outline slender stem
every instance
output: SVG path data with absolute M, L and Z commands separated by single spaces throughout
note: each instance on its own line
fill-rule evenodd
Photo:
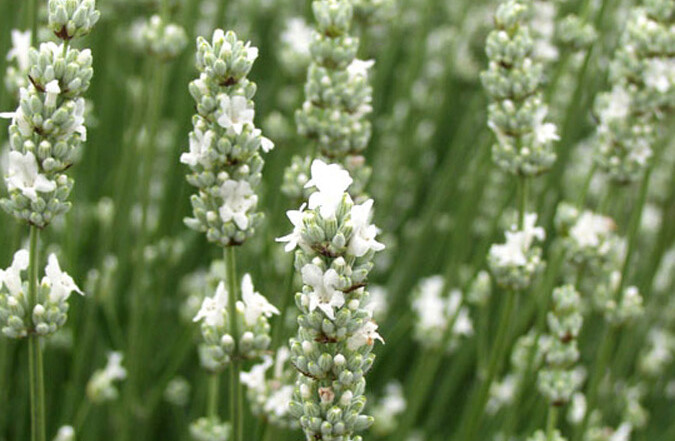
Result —
M 637 206 L 633 208 L 633 214 L 627 236 L 627 248 L 622 267 L 620 279 L 615 294 L 617 304 L 620 305 L 623 299 L 623 291 L 630 267 L 630 262 L 637 240 L 637 235 L 641 219 L 643 209 L 645 204 L 649 186 L 652 168 L 650 166 L 646 171 L 641 184 Z M 596 367 L 590 380 L 589 386 L 587 411 L 575 439 L 579 440 L 587 428 L 589 416 L 595 408 L 597 392 L 597 387 L 603 375 L 613 349 L 613 342 L 617 332 L 616 328 L 606 328 L 604 332 L 598 359 L 596 361 Z
M 213 373 L 209 375 L 208 390 L 207 416 L 211 418 L 217 417 L 218 413 L 219 389 L 219 382 L 220 378 L 218 373 Z
M 518 229 L 522 230 L 524 226 L 524 221 L 527 210 L 527 203 L 529 182 L 528 178 L 524 176 L 520 176 L 518 180 Z
M 275 349 L 279 347 L 284 335 L 286 320 L 285 320 L 288 308 L 291 303 L 291 300 L 294 296 L 293 287 L 295 271 L 294 258 L 291 256 L 289 269 L 286 280 L 287 282 L 286 288 L 282 295 L 283 295 L 278 323 L 276 327 L 273 330 L 271 348 Z
M 484 410 L 487 403 L 488 394 L 493 380 L 500 366 L 508 342 L 509 326 L 512 320 L 512 314 L 515 307 L 516 292 L 512 291 L 508 291 L 505 305 L 503 307 L 496 334 L 496 340 L 492 349 L 487 372 L 485 377 L 482 382 L 478 391 L 473 397 L 468 412 L 468 417 L 463 420 L 463 428 L 458 439 L 462 441 L 468 441 L 476 439 L 475 435 L 484 414 Z
M 236 272 L 236 256 L 234 247 L 228 247 L 225 251 L 226 266 L 228 290 L 228 306 L 230 326 L 230 333 L 234 341 L 235 348 L 230 371 L 230 392 L 229 390 L 231 419 L 233 428 L 234 441 L 243 441 L 243 403 L 242 390 L 240 379 L 239 334 L 236 310 L 236 303 L 238 296 L 238 288 Z
M 553 434 L 556 428 L 558 415 L 558 406 L 550 406 L 548 411 L 547 424 L 547 431 L 546 429 L 547 436 L 547 440 L 554 440 Z
M 589 170 L 580 193 L 577 204 L 577 208 L 582 209 L 584 208 L 589 189 L 593 178 L 598 168 L 597 163 L 593 162 L 593 164 Z
M 42 350 L 40 344 L 40 337 L 32 331 L 29 337 L 30 406 L 31 410 L 31 441 L 46 441 L 45 418 L 44 389 L 44 376 L 42 354 Z M 38 263 L 38 247 L 39 229 L 31 225 L 30 230 L 29 263 L 29 286 L 28 290 L 29 310 L 31 313 L 38 302 L 37 295 Z
M 610 328 L 606 326 L 604 330 L 597 359 L 595 361 L 595 367 L 589 379 L 589 384 L 587 394 L 587 409 L 581 424 L 577 428 L 573 440 L 578 441 L 582 439 L 588 426 L 591 415 L 595 409 L 597 396 L 598 387 L 606 370 L 607 364 L 611 355 L 613 347 L 613 342 L 615 335 L 615 328 Z
M 38 7 L 37 0 L 28 0 L 28 27 L 31 31 L 31 41 L 33 46 L 37 46 L 37 41 L 38 19 Z

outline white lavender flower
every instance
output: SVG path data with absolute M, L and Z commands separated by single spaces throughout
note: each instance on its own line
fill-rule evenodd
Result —
M 53 441 L 75 441 L 76 439 L 75 435 L 75 431 L 73 427 L 69 425 L 67 425 L 59 428 L 55 437 Z
M 278 60 L 284 69 L 294 76 L 298 76 L 305 72 L 311 60 L 310 46 L 313 36 L 312 29 L 303 17 L 293 17 L 286 20 L 283 31 L 280 36 L 281 48 L 279 52 Z
M 659 327 L 654 327 L 649 332 L 647 339 L 647 344 L 639 358 L 639 367 L 642 372 L 652 377 L 656 377 L 664 373 L 674 358 L 675 348 L 675 335 L 667 329 Z
M 337 165 L 327 165 L 319 160 L 314 160 L 308 185 L 319 190 L 311 195 L 309 209 L 289 214 L 294 223 L 294 233 L 278 240 L 290 243 L 287 252 L 297 248 L 294 264 L 303 277 L 303 291 L 296 294 L 296 304 L 300 311 L 298 335 L 290 341 L 291 363 L 299 373 L 290 407 L 291 416 L 298 419 L 308 441 L 320 437 L 325 440 L 361 439 L 353 434 L 372 425 L 372 417 L 361 415 L 366 399 L 364 395 L 365 377 L 374 360 L 372 350 L 376 340 L 382 340 L 370 313 L 363 305 L 368 295 L 365 289 L 374 254 L 382 247 L 372 237 L 363 248 L 363 235 L 356 230 L 352 217 L 356 206 L 347 192 L 352 177 Z M 358 227 L 366 231 L 374 231 L 367 215 Z M 366 202 L 362 209 L 369 212 L 372 202 Z
M 577 348 L 577 339 L 583 320 L 580 310 L 580 297 L 572 285 L 566 285 L 553 290 L 553 309 L 548 315 L 548 323 L 550 339 L 550 345 L 547 349 L 545 355 L 546 364 L 544 368 L 539 371 L 538 380 L 539 390 L 549 401 L 552 406 L 561 406 L 569 401 L 580 385 L 580 378 L 572 368 L 579 356 L 579 352 Z
M 31 47 L 31 30 L 23 31 L 16 29 L 12 29 L 11 34 L 12 47 L 8 52 L 6 57 L 8 64 L 4 79 L 6 88 L 10 95 L 18 99 L 20 89 L 28 86 L 28 78 L 27 74 L 30 66 L 29 57 L 29 51 Z
M 537 175 L 549 169 L 556 157 L 551 144 L 559 139 L 555 124 L 546 122 L 547 108 L 541 96 L 540 87 L 543 76 L 543 69 L 540 63 L 534 60 L 535 44 L 526 18 L 530 12 L 531 3 L 520 0 L 508 0 L 499 5 L 495 18 L 496 29 L 488 35 L 486 50 L 489 60 L 488 69 L 482 73 L 481 78 L 484 86 L 493 101 L 489 108 L 488 125 L 497 137 L 497 142 L 493 147 L 493 158 L 499 167 L 513 174 L 528 176 Z
M 536 213 L 527 213 L 524 218 L 523 230 L 518 230 L 515 224 L 506 234 L 506 243 L 492 245 L 489 252 L 488 261 L 490 269 L 497 283 L 503 287 L 515 290 L 523 290 L 529 286 L 533 276 L 543 265 L 541 258 L 541 248 L 534 246 L 535 240 L 542 241 L 546 238 L 544 228 L 536 226 L 537 217 Z
M 556 226 L 562 238 L 567 260 L 576 266 L 594 274 L 602 273 L 618 265 L 619 257 L 622 253 L 624 241 L 617 236 L 615 222 L 611 218 L 585 210 L 581 212 L 571 205 L 563 203 L 558 208 L 556 219 Z
M 394 380 L 385 385 L 384 394 L 372 408 L 372 412 L 375 422 L 372 429 L 375 434 L 380 437 L 392 435 L 398 426 L 400 416 L 405 412 L 407 404 L 404 395 L 402 386 L 398 381 Z
M 95 0 L 50 0 L 48 4 L 48 16 L 50 28 L 58 38 L 65 40 L 69 40 L 75 37 L 80 37 L 89 33 L 100 18 L 100 13 L 96 8 L 96 4 Z
M 230 422 L 222 422 L 216 417 L 203 417 L 193 422 L 190 426 L 189 430 L 192 441 L 229 441 L 232 430 Z
M 165 23 L 163 19 L 158 15 L 154 15 L 146 21 L 141 23 L 136 31 L 138 35 L 136 43 L 139 49 L 164 61 L 170 60 L 176 58 L 185 48 L 187 44 L 187 37 L 185 31 L 181 26 L 171 23 Z
M 21 275 L 28 270 L 29 257 L 27 250 L 20 250 L 15 253 L 11 266 L 4 270 L 0 270 L 0 327 L 4 335 L 11 338 L 24 338 L 30 333 L 35 333 L 42 336 L 50 335 L 61 329 L 67 320 L 68 305 L 67 300 L 73 292 L 83 294 L 68 274 L 62 271 L 55 255 L 51 254 L 48 258 L 48 263 L 45 269 L 45 275 L 38 286 L 36 303 L 30 312 L 28 293 L 28 281 Z
M 11 124 L 9 128 L 10 160 L 9 174 L 5 179 L 8 189 L 8 197 L 0 201 L 0 206 L 15 217 L 41 228 L 49 224 L 54 217 L 65 212 L 71 207 L 67 201 L 74 181 L 63 173 L 81 156 L 80 149 L 82 142 L 86 141 L 86 128 L 84 124 L 85 101 L 82 96 L 88 88 L 93 74 L 91 53 L 88 49 L 78 50 L 64 43 L 58 44 L 52 42 L 42 43 L 38 49 L 33 48 L 27 49 L 30 39 L 30 34 L 16 34 L 15 48 L 11 54 L 20 64 L 24 74 L 31 79 L 30 84 L 24 84 L 19 91 L 19 106 L 14 112 L 0 114 L 0 117 L 11 118 Z M 99 17 L 92 0 L 50 0 L 50 27 L 63 31 L 58 36 L 66 40 L 89 31 Z
M 305 102 L 295 115 L 299 133 L 317 143 L 319 155 L 341 163 L 351 173 L 357 182 L 351 190 L 353 194 L 361 194 L 370 173 L 361 154 L 368 144 L 371 134 L 371 125 L 367 118 L 372 109 L 372 88 L 369 83 L 368 73 L 374 62 L 356 59 L 359 40 L 349 34 L 353 15 L 353 6 L 350 0 L 320 0 L 312 2 L 312 6 L 317 25 L 312 35 L 309 47 L 312 59 L 307 72 L 307 81 L 305 85 Z
M 672 110 L 675 99 L 675 57 L 672 51 L 672 21 L 675 13 L 670 0 L 653 0 L 631 9 L 619 46 L 610 65 L 611 91 L 598 96 L 595 106 L 599 121 L 596 136 L 596 161 L 614 182 L 625 183 L 636 181 L 648 166 L 653 153 L 653 144 L 657 138 L 664 112 Z M 610 110 L 613 108 L 622 109 L 618 112 Z
M 258 197 L 255 191 L 260 181 L 263 161 L 259 151 L 269 152 L 274 146 L 254 125 L 254 109 L 252 99 L 257 86 L 246 78 L 258 54 L 257 48 L 238 40 L 235 34 L 217 29 L 210 43 L 200 36 L 197 40 L 197 67 L 201 75 L 190 84 L 190 91 L 197 105 L 197 113 L 193 118 L 193 129 L 189 137 L 189 151 L 181 155 L 180 161 L 190 166 L 191 172 L 187 177 L 188 182 L 200 190 L 191 199 L 194 217 L 185 220 L 189 227 L 206 233 L 207 239 L 222 246 L 240 245 L 252 234 L 262 218 L 262 213 L 256 212 Z
M 462 294 L 459 290 L 451 290 L 447 297 L 445 295 L 445 282 L 442 276 L 433 276 L 421 280 L 416 288 L 412 301 L 412 308 L 415 314 L 415 326 L 414 335 L 416 340 L 424 347 L 440 348 L 445 345 L 448 349 L 454 348 L 459 338 L 473 335 L 473 324 L 467 307 L 462 305 L 463 301 Z
M 253 414 L 264 417 L 271 423 L 279 427 L 288 428 L 294 428 L 298 426 L 297 420 L 289 415 L 289 405 L 292 399 L 296 371 L 289 364 L 290 352 L 287 347 L 282 347 L 277 350 L 275 358 L 264 356 L 262 363 L 254 365 L 249 372 L 241 372 L 241 381 L 247 388 L 247 394 Z
M 127 376 L 127 371 L 122 365 L 123 356 L 121 352 L 110 352 L 107 356 L 107 363 L 104 369 L 95 372 L 87 385 L 87 396 L 93 403 L 98 404 L 117 399 L 119 393 L 114 383 L 124 380 Z
M 230 332 L 228 304 L 228 293 L 222 280 L 217 286 L 215 294 L 211 297 L 207 296 L 203 299 L 201 307 L 192 321 L 201 323 L 201 331 L 203 342 L 199 348 L 200 358 L 203 368 L 213 372 L 219 372 L 229 365 L 234 353 L 235 345 L 234 339 Z M 250 274 L 246 274 L 242 279 L 241 287 L 242 299 L 236 302 L 237 323 L 239 339 L 238 346 L 240 356 L 248 358 L 255 358 L 261 356 L 267 349 L 271 341 L 268 318 L 280 312 L 266 300 L 268 299 L 255 291 Z

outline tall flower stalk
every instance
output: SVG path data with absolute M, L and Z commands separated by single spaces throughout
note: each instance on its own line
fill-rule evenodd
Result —
M 466 441 L 473 439 L 482 419 L 492 383 L 499 370 L 506 351 L 517 293 L 529 289 L 534 275 L 542 268 L 541 250 L 535 243 L 545 239 L 545 231 L 536 225 L 537 213 L 527 213 L 530 179 L 549 170 L 556 158 L 552 143 L 559 139 L 555 124 L 546 121 L 548 111 L 541 92 L 544 66 L 535 57 L 535 40 L 531 33 L 529 22 L 532 7 L 531 2 L 520 0 L 506 0 L 499 5 L 495 15 L 495 29 L 487 36 L 486 51 L 489 61 L 488 69 L 481 74 L 482 83 L 492 101 L 488 109 L 488 125 L 497 138 L 492 148 L 493 160 L 501 169 L 515 176 L 517 180 L 517 221 L 506 235 L 506 243 L 493 245 L 489 250 L 488 263 L 496 283 L 506 291 L 506 297 L 497 326 L 496 338 L 490 353 L 485 376 L 471 400 L 460 431 L 460 440 Z
M 186 180 L 199 190 L 191 199 L 194 217 L 184 220 L 189 227 L 206 234 L 207 240 L 224 248 L 227 284 L 221 282 L 214 296 L 206 298 L 194 321 L 200 321 L 204 344 L 200 347 L 201 364 L 215 376 L 226 367 L 230 367 L 230 405 L 232 428 L 235 440 L 243 441 L 243 393 L 240 379 L 241 363 L 246 358 L 259 357 L 270 344 L 268 317 L 279 312 L 262 296 L 255 292 L 249 275 L 245 276 L 242 285 L 242 301 L 239 301 L 235 248 L 251 237 L 263 216 L 257 209 L 258 197 L 255 190 L 260 182 L 263 162 L 260 152 L 269 152 L 274 146 L 253 124 L 254 110 L 252 99 L 257 86 L 246 78 L 258 54 L 258 49 L 237 39 L 236 34 L 216 29 L 210 42 L 200 36 L 197 40 L 197 67 L 200 73 L 199 78 L 190 83 L 190 92 L 196 103 L 197 114 L 193 117 L 193 130 L 189 136 L 189 151 L 182 154 L 180 160 L 192 169 Z M 209 390 L 209 418 L 198 420 L 192 427 L 193 433 L 211 437 L 229 430 L 217 419 L 218 380 L 212 379 Z
M 314 440 L 335 441 L 343 439 L 362 440 L 356 434 L 372 425 L 372 417 L 361 414 L 365 405 L 365 376 L 372 366 L 375 357 L 372 350 L 376 340 L 382 340 L 370 311 L 365 308 L 367 277 L 372 267 L 374 254 L 385 247 L 376 240 L 377 229 L 370 221 L 373 203 L 371 199 L 357 205 L 352 200 L 347 191 L 353 181 L 348 172 L 336 164 L 327 164 L 320 160 L 314 160 L 307 186 L 316 190 L 309 197 L 308 204 L 287 213 L 294 227 L 292 233 L 277 240 L 287 243 L 286 251 L 295 251 L 295 266 L 303 281 L 302 291 L 296 294 L 295 299 L 299 312 L 297 337 L 290 339 L 291 361 L 298 373 L 296 386 L 290 406 L 290 414 L 298 419 L 308 441 Z
M 8 174 L 5 179 L 9 197 L 0 201 L 0 206 L 18 220 L 28 224 L 30 230 L 29 249 L 17 251 L 11 266 L 0 273 L 0 324 L 3 334 L 11 338 L 28 338 L 31 421 L 31 441 L 46 441 L 46 420 L 43 358 L 41 340 L 61 328 L 66 323 L 68 307 L 67 300 L 72 292 L 82 293 L 69 275 L 62 271 L 55 255 L 50 255 L 43 279 L 38 282 L 39 254 L 39 231 L 49 225 L 55 217 L 68 211 L 72 205 L 67 200 L 74 181 L 64 173 L 81 156 L 81 146 L 87 134 L 84 124 L 85 101 L 82 95 L 87 91 L 93 74 L 91 53 L 88 49 L 78 50 L 69 46 L 70 40 L 88 34 L 100 17 L 93 0 L 50 0 L 48 6 L 49 29 L 61 40 L 60 45 L 49 41 L 16 56 L 28 61 L 26 76 L 28 80 L 19 91 L 20 103 L 15 112 L 1 115 L 13 119 L 9 128 L 10 149 Z M 31 36 L 37 36 L 37 16 L 33 15 Z M 32 11 L 36 13 L 37 4 L 33 1 L 30 6 Z M 27 280 L 23 280 L 21 273 L 28 269 Z

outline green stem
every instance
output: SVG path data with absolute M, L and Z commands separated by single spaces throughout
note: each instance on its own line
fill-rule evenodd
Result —
M 239 336 L 236 309 L 236 303 L 238 296 L 238 288 L 236 272 L 236 256 L 234 247 L 228 247 L 225 251 L 226 266 L 228 290 L 228 306 L 230 326 L 230 333 L 234 341 L 235 348 L 230 371 L 230 388 L 229 393 L 231 418 L 233 429 L 234 441 L 243 441 L 243 421 L 244 415 L 242 389 L 240 381 L 240 375 Z
M 518 180 L 518 229 L 522 230 L 524 226 L 524 221 L 527 210 L 527 202 L 529 182 L 528 178 L 524 176 L 520 176 Z
M 33 46 L 37 46 L 37 42 L 38 18 L 38 9 L 37 0 L 29 0 L 28 5 L 28 27 L 31 31 L 31 43 Z
M 598 387 L 606 370 L 607 364 L 611 355 L 613 346 L 613 342 L 615 335 L 615 328 L 605 327 L 603 334 L 597 359 L 595 361 L 595 367 L 589 380 L 589 385 L 587 395 L 587 409 L 581 424 L 577 428 L 573 440 L 578 441 L 582 439 L 588 427 L 590 417 L 594 410 L 596 405 Z
M 558 406 L 550 406 L 548 411 L 547 424 L 547 431 L 546 429 L 547 436 L 547 440 L 554 440 L 553 435 L 556 428 L 558 415 Z
M 208 387 L 208 395 L 207 412 L 207 416 L 211 418 L 217 417 L 218 413 L 219 389 L 219 373 L 212 373 L 209 378 Z
M 294 257 L 291 257 L 290 262 L 289 270 L 286 281 L 286 288 L 282 295 L 283 295 L 278 323 L 276 327 L 274 328 L 272 337 L 271 348 L 274 349 L 278 348 L 284 335 L 286 320 L 285 320 L 288 308 L 291 303 L 291 300 L 294 296 L 293 289 L 295 270 Z
M 42 354 L 42 350 L 40 344 L 40 338 L 32 329 L 29 338 L 29 367 L 30 379 L 29 383 L 30 391 L 31 425 L 31 441 L 46 441 L 44 391 L 44 374 Z M 32 312 L 38 301 L 37 296 L 38 264 L 38 243 L 39 231 L 37 227 L 31 225 L 30 230 L 29 263 L 29 286 L 28 290 L 29 310 Z
M 584 208 L 592 180 L 597 170 L 597 163 L 593 162 L 593 164 L 590 169 L 585 180 L 579 196 L 577 204 L 577 208 L 581 210 Z
M 468 418 L 464 419 L 463 428 L 458 439 L 462 441 L 470 441 L 476 439 L 475 434 L 481 423 L 490 388 L 494 378 L 499 368 L 507 346 L 509 329 L 515 304 L 516 293 L 510 290 L 507 294 L 506 303 L 503 307 L 496 334 L 496 340 L 493 346 L 486 376 L 483 380 L 477 393 L 473 397 L 468 412 Z

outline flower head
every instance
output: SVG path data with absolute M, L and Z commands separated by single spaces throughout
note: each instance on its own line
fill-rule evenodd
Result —
M 310 56 L 310 45 L 312 34 L 312 29 L 307 24 L 303 17 L 294 17 L 287 20 L 285 29 L 281 35 L 281 42 L 287 45 L 296 53 L 305 56 Z
M 608 235 L 615 227 L 613 220 L 607 217 L 595 214 L 589 211 L 584 211 L 578 219 L 575 224 L 570 230 L 570 235 L 580 247 L 596 247 L 600 245 L 602 238 Z
M 525 215 L 523 230 L 512 230 L 505 233 L 506 239 L 506 243 L 493 245 L 490 250 L 490 254 L 495 258 L 497 264 L 501 266 L 506 266 L 510 265 L 519 266 L 523 266 L 527 264 L 527 260 L 526 253 L 530 248 L 534 239 L 543 240 L 545 236 L 544 228 L 535 226 L 537 218 L 536 213 L 530 213 Z

